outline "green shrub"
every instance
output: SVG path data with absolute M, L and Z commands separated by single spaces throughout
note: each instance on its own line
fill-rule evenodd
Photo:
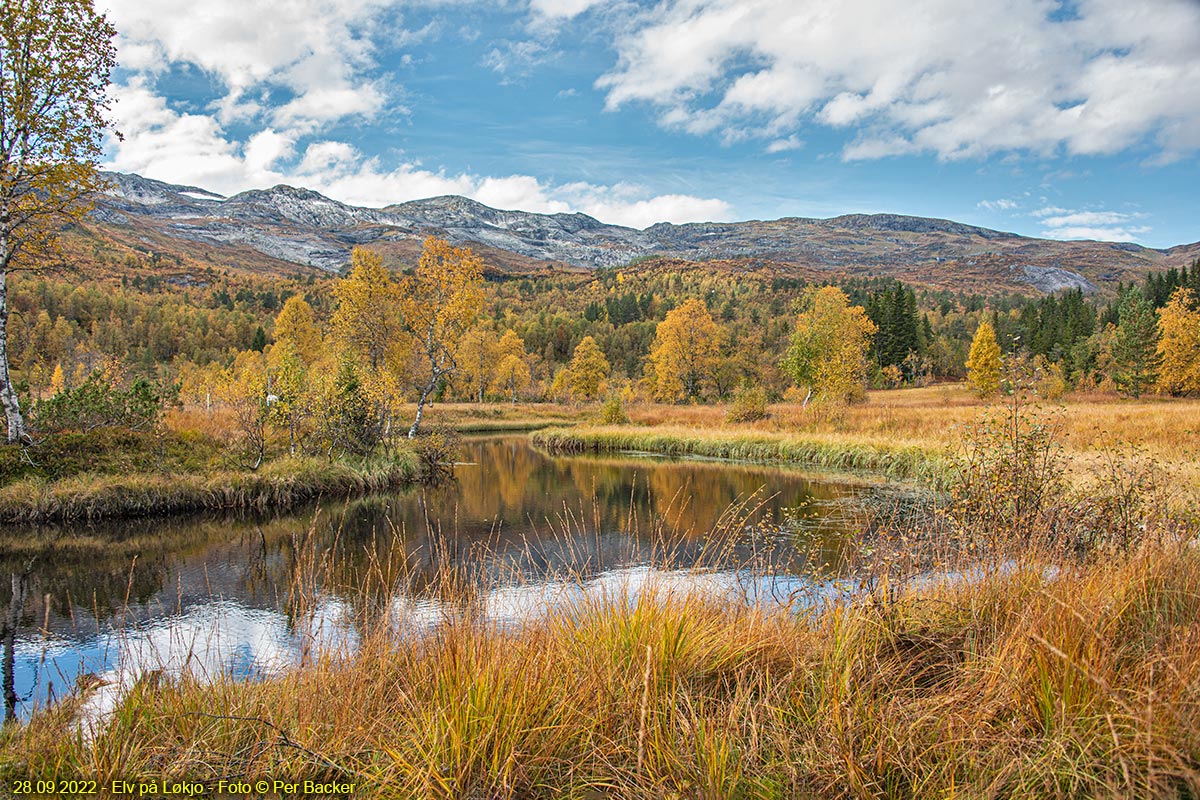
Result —
M 767 409 L 767 399 L 765 391 L 760 387 L 743 386 L 738 391 L 726 415 L 726 421 L 735 423 L 742 422 L 751 422 L 764 419 L 768 416 Z
M 630 420 L 624 408 L 623 402 L 620 397 L 616 395 L 612 395 L 603 404 L 600 411 L 599 420 L 601 424 L 610 424 L 615 425 L 628 424 Z
M 85 432 L 104 427 L 126 428 L 132 430 L 145 430 L 153 427 L 158 420 L 160 409 L 160 395 L 151 383 L 141 378 L 136 379 L 126 388 L 116 387 L 102 372 L 94 372 L 75 388 L 62 390 L 49 399 L 39 402 L 34 409 L 35 429 L 42 434 L 52 434 L 67 431 Z

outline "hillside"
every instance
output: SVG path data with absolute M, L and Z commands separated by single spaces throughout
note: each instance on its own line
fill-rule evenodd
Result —
M 1185 265 L 1200 255 L 1200 242 L 1159 251 L 1134 244 L 1087 241 L 1067 242 L 1026 237 L 944 220 L 886 214 L 721 223 L 658 224 L 642 230 L 606 224 L 584 214 L 542 214 L 494 209 L 460 196 L 437 197 L 373 209 L 350 206 L 305 189 L 281 186 L 224 197 L 201 188 L 173 185 L 129 174 L 112 174 L 113 188 L 98 201 L 88 235 L 112 248 L 133 250 L 169 261 L 184 271 L 209 265 L 276 274 L 340 270 L 354 245 L 372 245 L 394 261 L 412 261 L 426 235 L 435 234 L 476 248 L 495 271 L 526 274 L 554 268 L 574 270 L 623 266 L 635 259 L 658 256 L 691 262 L 729 262 L 790 275 L 889 275 L 919 285 L 981 291 L 1005 290 L 1036 293 L 1074 287 L 1090 292 L 1110 290 L 1117 282 L 1141 279 L 1147 271 Z

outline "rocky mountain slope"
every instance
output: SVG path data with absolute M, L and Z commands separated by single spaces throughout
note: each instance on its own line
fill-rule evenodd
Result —
M 201 188 L 173 185 L 129 174 L 112 174 L 112 189 L 100 199 L 92 216 L 98 230 L 115 240 L 157 253 L 185 252 L 212 263 L 268 270 L 294 270 L 297 265 L 331 271 L 342 269 L 355 245 L 371 245 L 396 258 L 410 260 L 430 233 L 477 248 L 494 269 L 511 272 L 622 266 L 635 259 L 657 255 L 689 261 L 741 261 L 756 268 L 768 265 L 783 272 L 890 275 L 916 283 L 945 287 L 1047 291 L 1075 286 L 1090 292 L 1109 288 L 1119 281 L 1139 280 L 1148 270 L 1183 265 L 1200 256 L 1200 243 L 1160 251 L 1129 243 L 1067 242 L 1030 238 L 944 220 L 886 214 L 841 216 L 829 219 L 790 218 L 729 223 L 658 224 L 644 230 L 606 224 L 584 214 L 542 214 L 494 209 L 463 197 L 445 196 L 370 209 L 350 206 L 305 189 L 281 186 L 224 197 Z

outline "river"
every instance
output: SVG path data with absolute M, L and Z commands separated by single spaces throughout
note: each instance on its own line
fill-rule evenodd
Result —
M 433 628 L 468 604 L 490 624 L 515 625 L 587 594 L 634 596 L 648 587 L 716 592 L 739 602 L 786 602 L 812 583 L 813 570 L 836 564 L 847 526 L 842 508 L 862 487 L 780 468 L 710 461 L 672 460 L 635 454 L 552 457 L 530 446 L 524 435 L 467 439 L 452 483 L 351 500 L 334 498 L 287 515 L 189 517 L 7 530 L 0 537 L 0 607 L 20 617 L 12 643 L 17 716 L 66 695 L 80 682 L 96 686 L 90 711 L 101 717 L 132 684 L 153 670 L 210 678 L 221 673 L 251 679 L 294 666 L 321 649 L 354 648 L 364 604 L 384 602 L 401 635 Z M 14 607 L 9 577 L 24 573 L 24 602 Z M 453 599 L 446 596 L 447 576 L 461 589 Z

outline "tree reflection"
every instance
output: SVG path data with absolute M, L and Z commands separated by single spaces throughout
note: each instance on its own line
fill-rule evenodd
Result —
M 380 629 L 379 619 L 400 613 L 396 602 L 422 604 L 454 614 L 478 613 L 491 590 L 591 579 L 611 570 L 651 563 L 663 567 L 729 568 L 759 558 L 768 544 L 784 553 L 770 568 L 799 569 L 812 549 L 825 561 L 835 557 L 842 530 L 827 518 L 828 504 L 850 492 L 845 486 L 809 481 L 798 474 L 768 467 L 608 456 L 550 457 L 530 447 L 524 437 L 467 440 L 454 483 L 363 498 L 335 499 L 286 516 L 222 516 L 124 521 L 107 525 L 30 528 L 0 536 L 0 570 L 13 577 L 0 587 L 0 607 L 7 608 L 4 631 L 6 708 L 11 710 L 21 689 L 11 692 L 13 647 L 33 620 L 46 621 L 47 635 L 80 642 L 112 627 L 179 618 L 216 600 L 277 615 L 290 632 L 301 632 L 332 600 L 360 633 Z

